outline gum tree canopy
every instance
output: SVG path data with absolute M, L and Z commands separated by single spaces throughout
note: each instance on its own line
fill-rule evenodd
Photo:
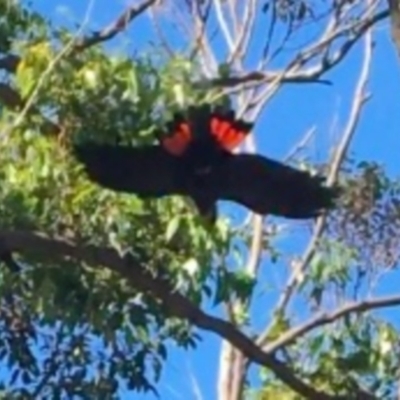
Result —
M 172 398 L 163 381 L 180 347 L 190 354 L 202 351 L 199 367 L 208 370 L 215 392 L 195 384 L 190 388 L 173 387 L 184 398 L 214 398 L 220 400 L 259 399 L 395 399 L 397 391 L 399 356 L 399 325 L 395 315 L 400 298 L 383 283 L 388 276 L 399 280 L 397 269 L 400 244 L 399 182 L 379 163 L 358 157 L 354 134 L 367 135 L 364 124 L 378 105 L 372 95 L 382 93 L 382 84 L 367 86 L 377 79 L 371 66 L 392 59 L 375 57 L 374 46 L 391 37 L 398 43 L 398 5 L 396 1 L 224 0 L 128 1 L 124 6 L 101 0 L 46 5 L 5 0 L 0 1 L 0 157 L 0 295 L 0 364 L 2 368 L 1 395 L 4 399 L 124 398 L 127 393 L 146 392 L 146 398 Z M 247 152 L 272 153 L 275 145 L 289 153 L 283 162 L 327 176 L 330 186 L 339 183 L 344 189 L 338 209 L 313 221 L 299 222 L 250 214 L 242 207 L 223 202 L 214 228 L 204 223 L 186 198 L 146 199 L 106 190 L 89 181 L 71 154 L 71 144 L 87 140 L 133 146 L 152 143 L 174 112 L 203 101 L 233 107 L 240 116 L 256 124 L 244 147 Z M 211 333 L 221 340 L 220 355 L 206 346 Z M 317 164 L 310 151 L 312 143 L 321 145 Z M 178 373 L 195 382 L 183 362 Z M 333 91 L 344 100 L 339 112 Z M 292 144 L 284 135 L 295 131 Z M 384 78 L 397 86 L 396 76 Z M 398 118 L 389 112 L 384 121 Z M 385 72 L 396 74 L 393 64 Z

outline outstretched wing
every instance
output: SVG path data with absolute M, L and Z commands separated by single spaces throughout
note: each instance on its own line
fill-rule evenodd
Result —
M 167 123 L 167 134 L 161 139 L 161 143 L 165 150 L 171 154 L 177 156 L 182 155 L 192 142 L 201 141 L 207 134 L 219 146 L 225 150 L 231 151 L 241 143 L 252 129 L 253 124 L 237 119 L 233 110 L 224 111 L 219 108 L 213 108 L 208 104 L 197 106 L 189 107 L 186 116 L 179 113 L 174 114 L 173 119 Z
M 333 207 L 339 190 L 323 186 L 323 178 L 311 176 L 308 172 L 298 170 L 273 160 L 258 155 L 246 154 L 231 156 L 216 173 L 213 179 L 213 190 L 218 193 L 218 198 L 237 202 L 259 214 L 268 214 L 296 219 L 304 219 L 316 217 L 324 211 Z
M 135 148 L 121 146 L 103 145 L 91 143 L 74 145 L 74 153 L 76 157 L 83 165 L 89 179 L 104 187 L 112 190 L 133 193 L 145 197 L 158 197 L 179 192 L 175 176 L 177 169 L 177 159 L 169 154 L 160 146 L 150 146 Z

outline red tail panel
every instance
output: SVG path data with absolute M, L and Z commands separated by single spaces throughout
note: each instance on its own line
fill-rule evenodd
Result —
M 241 130 L 239 129 L 237 121 L 234 120 L 230 121 L 222 118 L 224 117 L 219 115 L 213 117 L 210 122 L 211 128 L 211 132 L 221 147 L 222 147 L 226 150 L 231 151 L 241 143 L 245 138 L 248 132 L 249 131 Z
M 192 137 L 188 123 L 181 123 L 178 127 L 178 129 L 174 132 L 172 136 L 163 138 L 162 143 L 163 147 L 171 154 L 178 156 L 183 154 L 191 141 Z
M 189 108 L 187 117 L 180 114 L 175 114 L 173 121 L 167 124 L 167 128 L 172 134 L 161 139 L 162 146 L 172 155 L 179 156 L 185 152 L 191 141 L 199 140 L 203 135 L 210 135 L 219 146 L 227 151 L 231 151 L 241 143 L 252 128 L 253 124 L 235 119 L 235 115 L 233 111 L 223 112 L 211 109 L 209 105 Z M 187 118 L 191 120 L 189 125 Z M 196 130 L 191 133 L 191 129 Z

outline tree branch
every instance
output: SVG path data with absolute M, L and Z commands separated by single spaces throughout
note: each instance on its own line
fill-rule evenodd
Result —
M 281 348 L 293 343 L 299 338 L 318 327 L 332 323 L 339 319 L 354 313 L 360 313 L 369 311 L 374 309 L 400 306 L 400 295 L 388 296 L 374 299 L 351 303 L 344 306 L 331 313 L 321 313 L 310 320 L 299 326 L 291 329 L 282 335 L 278 339 L 264 347 L 263 350 L 268 353 L 274 353 Z
M 73 47 L 73 51 L 81 51 L 86 49 L 92 46 L 109 40 L 115 37 L 119 33 L 126 29 L 129 24 L 138 16 L 143 13 L 151 6 L 155 4 L 159 0 L 146 0 L 141 4 L 137 6 L 130 6 L 113 22 L 108 26 L 101 30 L 93 33 L 92 35 L 81 38 L 77 40 Z
M 332 185 L 336 182 L 342 161 L 346 155 L 359 123 L 361 113 L 368 97 L 365 92 L 368 81 L 372 56 L 372 32 L 368 31 L 365 37 L 364 54 L 364 58 L 359 77 L 355 89 L 349 117 L 339 144 L 334 154 L 331 164 L 328 179 L 328 184 Z M 282 293 L 275 309 L 275 314 L 279 315 L 283 313 L 300 281 L 313 258 L 317 249 L 319 241 L 323 234 L 326 224 L 326 215 L 322 215 L 317 221 L 313 234 L 301 260 L 294 268 L 286 286 Z M 268 327 L 260 336 L 257 342 L 261 346 L 266 343 L 270 327 Z
M 390 12 L 391 28 L 392 39 L 396 47 L 399 56 L 400 58 L 400 1 L 398 0 L 388 0 L 389 8 Z
M 79 30 L 77 33 L 77 37 L 73 38 L 57 55 L 40 77 L 36 86 L 33 92 L 28 99 L 22 99 L 20 95 L 9 86 L 0 82 L 0 101 L 7 107 L 11 109 L 16 109 L 20 108 L 21 110 L 12 127 L 17 126 L 28 113 L 33 114 L 41 115 L 41 111 L 34 107 L 33 103 L 40 88 L 45 78 L 59 60 L 67 54 L 71 54 L 82 51 L 94 45 L 111 39 L 117 35 L 120 31 L 124 30 L 131 21 L 146 10 L 158 0 L 147 0 L 137 7 L 130 6 L 110 25 L 102 30 L 93 34 L 94 35 L 79 38 Z M 11 73 L 15 73 L 19 63 L 20 57 L 13 55 L 8 55 L 0 59 L 0 69 L 4 69 Z M 44 121 L 42 128 L 43 134 L 51 136 L 56 136 L 62 133 L 62 127 L 43 117 Z M 82 23 L 80 30 L 84 27 Z
M 75 39 L 70 51 L 70 55 L 76 52 L 80 52 L 100 43 L 110 40 L 125 29 L 134 19 L 144 12 L 151 6 L 155 4 L 158 0 L 147 0 L 135 7 L 134 6 L 130 6 L 113 22 L 105 28 L 90 35 Z M 21 58 L 19 56 L 10 54 L 0 59 L 0 69 L 3 69 L 10 73 L 15 73 Z
M 320 392 L 299 379 L 293 373 L 284 363 L 278 360 L 272 355 L 266 353 L 256 346 L 253 341 L 238 330 L 230 323 L 205 313 L 194 305 L 186 298 L 173 290 L 167 282 L 159 278 L 153 277 L 132 255 L 120 256 L 116 250 L 109 248 L 103 248 L 92 245 L 80 245 L 64 238 L 57 237 L 51 238 L 41 233 L 22 231 L 12 231 L 2 230 L 0 234 L 0 240 L 8 250 L 28 253 L 30 252 L 41 253 L 48 259 L 56 262 L 65 259 L 72 259 L 96 267 L 104 266 L 124 276 L 130 283 L 134 287 L 141 291 L 149 292 L 160 299 L 167 314 L 187 320 L 199 328 L 216 333 L 236 347 L 247 357 L 254 362 L 269 368 L 284 382 L 293 390 L 309 399 L 324 400 L 342 400 L 342 397 L 334 396 Z
M 273 82 L 280 73 L 281 72 L 272 72 L 254 71 L 243 73 L 232 76 L 219 78 L 215 78 L 202 82 L 197 83 L 197 85 L 202 86 L 206 85 L 211 87 L 215 86 L 222 87 L 232 87 L 252 83 L 250 84 L 261 83 L 268 83 Z M 329 81 L 316 79 L 312 76 L 299 76 L 301 75 L 293 76 L 286 74 L 281 79 L 281 83 L 294 83 L 298 84 L 303 83 L 319 83 L 327 85 L 331 84 Z
M 257 70 L 221 78 L 214 78 L 206 81 L 198 82 L 197 85 L 201 86 L 236 87 L 234 86 L 247 85 L 252 86 L 263 83 L 270 83 L 275 81 L 279 77 L 279 84 L 288 83 L 311 83 L 330 84 L 329 81 L 320 78 L 332 69 L 342 60 L 365 33 L 369 29 L 377 23 L 385 19 L 389 16 L 389 10 L 384 10 L 374 15 L 367 17 L 362 21 L 357 21 L 352 24 L 347 25 L 326 35 L 318 42 L 309 48 L 301 52 L 284 68 L 285 72 L 279 71 L 265 71 Z M 335 40 L 345 35 L 351 35 L 331 56 L 324 54 L 332 45 Z M 302 68 L 318 55 L 322 55 L 321 61 L 312 66 Z

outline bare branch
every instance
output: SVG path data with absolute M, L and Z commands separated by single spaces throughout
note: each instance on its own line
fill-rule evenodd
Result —
M 251 86 L 262 83 L 269 83 L 275 81 L 280 72 L 273 72 L 251 71 L 253 72 L 248 72 L 238 75 L 228 77 L 218 78 L 214 78 L 206 81 L 198 82 L 197 85 L 201 85 L 225 87 L 230 87 L 247 84 L 251 84 Z M 303 76 L 299 75 L 293 76 L 289 74 L 282 76 L 281 83 L 297 83 L 295 84 L 304 83 L 317 83 L 330 85 L 331 83 L 326 80 L 321 80 L 313 76 Z
M 271 17 L 269 22 L 269 26 L 268 30 L 267 37 L 263 51 L 263 54 L 262 59 L 265 60 L 267 59 L 270 49 L 272 40 L 275 30 L 275 28 L 277 24 L 277 15 L 275 2 L 271 8 Z
M 231 400 L 239 400 L 243 399 L 243 393 L 245 382 L 246 372 L 248 365 L 248 361 L 239 350 L 233 348 L 232 352 L 234 356 L 233 361 L 231 378 L 232 378 L 230 387 L 229 398 Z
M 92 35 L 83 37 L 81 38 L 75 37 L 69 49 L 70 53 L 80 52 L 90 47 L 112 39 L 119 33 L 126 29 L 129 24 L 137 17 L 146 11 L 151 6 L 155 4 L 158 0 L 147 0 L 138 6 L 130 6 L 113 22 L 108 26 L 101 30 L 93 33 Z M 14 74 L 20 61 L 19 57 L 15 55 L 8 55 L 0 59 L 0 69 L 3 69 Z
M 253 215 L 253 232 L 251 245 L 247 263 L 246 268 L 245 268 L 249 275 L 253 277 L 257 276 L 258 267 L 260 263 L 260 259 L 262 250 L 263 226 L 264 217 L 260 215 Z
M 33 91 L 27 99 L 22 99 L 20 95 L 7 85 L 0 82 L 0 101 L 10 109 L 19 109 L 21 110 L 16 119 L 9 129 L 11 130 L 15 127 L 19 125 L 28 114 L 34 114 L 41 115 L 40 110 L 33 106 L 37 95 L 46 78 L 60 60 L 67 54 L 82 51 L 96 44 L 103 42 L 112 38 L 119 32 L 126 28 L 129 22 L 149 8 L 153 4 L 158 0 L 147 0 L 137 7 L 129 6 L 114 23 L 91 36 L 85 37 L 78 39 L 79 35 L 87 21 L 90 14 L 92 3 L 88 7 L 84 20 L 76 34 L 49 64 L 45 71 L 41 75 Z M 16 56 L 10 55 L 0 59 L 0 68 L 3 68 L 10 72 L 15 72 L 20 59 Z M 53 136 L 59 135 L 62 131 L 62 127 L 43 117 L 44 121 L 42 129 L 43 134 Z
M 364 58 L 360 75 L 355 90 L 349 118 L 340 142 L 332 161 L 330 171 L 328 178 L 328 184 L 333 185 L 337 179 L 341 164 L 348 150 L 351 141 L 355 134 L 363 107 L 367 98 L 365 92 L 369 74 L 372 56 L 372 32 L 370 29 L 365 36 L 364 44 Z M 315 226 L 314 233 L 300 262 L 296 264 L 290 277 L 288 283 L 279 300 L 274 313 L 279 314 L 283 313 L 303 276 L 317 249 L 318 243 L 324 231 L 326 223 L 326 215 L 322 215 L 318 220 Z M 270 327 L 268 327 L 256 342 L 261 346 L 266 343 Z
M 248 361 L 241 352 L 236 349 L 229 343 L 223 342 L 220 359 L 220 370 L 219 389 L 220 399 L 233 400 L 237 400 L 242 398 L 243 387 L 245 380 L 245 372 L 248 366 Z M 253 214 L 253 231 L 251 241 L 251 245 L 245 269 L 250 276 L 257 277 L 261 257 L 263 233 L 263 216 Z M 239 307 L 247 310 L 251 302 L 251 298 L 248 298 L 245 302 L 237 300 L 234 304 L 228 304 L 228 309 Z M 234 314 L 230 313 L 232 317 L 234 320 Z
M 231 53 L 232 52 L 234 51 L 234 45 L 232 35 L 229 29 L 227 21 L 224 15 L 224 13 L 222 9 L 222 2 L 219 0 L 213 0 L 215 10 L 218 23 L 224 36 L 227 45 Z
M 315 83 L 330 84 L 330 82 L 320 78 L 342 61 L 347 54 L 365 33 L 369 29 L 378 22 L 386 19 L 389 15 L 389 10 L 384 10 L 374 15 L 365 17 L 361 22 L 359 21 L 347 25 L 324 36 L 320 41 L 298 54 L 287 66 L 283 75 L 281 71 L 274 72 L 268 71 L 252 71 L 225 78 L 214 78 L 205 82 L 199 82 L 200 85 L 205 85 L 226 87 L 239 86 L 246 84 L 252 86 L 271 82 L 281 75 L 280 84 L 289 83 Z M 310 67 L 303 67 L 317 56 L 325 53 L 331 46 L 335 39 L 351 33 L 351 36 L 331 55 L 325 55 L 320 62 Z
M 125 277 L 132 286 L 141 291 L 150 293 L 160 299 L 166 314 L 187 320 L 199 328 L 213 332 L 228 341 L 238 349 L 248 358 L 254 362 L 269 368 L 284 382 L 295 391 L 309 399 L 322 400 L 342 400 L 341 397 L 329 395 L 315 389 L 299 379 L 293 373 L 284 363 L 278 360 L 272 355 L 266 353 L 256 346 L 252 340 L 238 330 L 230 323 L 205 313 L 183 296 L 174 290 L 165 280 L 155 277 L 131 255 L 122 256 L 114 249 L 95 246 L 79 244 L 61 237 L 50 237 L 44 234 L 36 232 L 2 230 L 0 234 L 0 239 L 8 250 L 27 254 L 31 252 L 40 253 L 48 260 L 54 262 L 67 259 L 77 261 L 89 265 L 94 268 L 106 267 Z
M 234 46 L 230 55 L 228 59 L 228 63 L 236 60 L 236 58 L 243 58 L 247 51 L 249 43 L 251 39 L 251 35 L 253 31 L 255 20 L 256 7 L 257 3 L 256 0 L 247 0 L 244 12 L 243 20 L 240 24 L 235 30 L 235 41 Z
M 295 158 L 297 154 L 303 150 L 308 144 L 315 134 L 316 128 L 314 125 L 313 127 L 312 127 L 306 131 L 302 138 L 289 152 L 285 158 L 285 162 L 290 162 L 294 158 Z
M 149 7 L 155 4 L 159 0 L 147 0 L 138 6 L 130 6 L 113 22 L 108 26 L 101 30 L 93 33 L 92 35 L 78 39 L 73 46 L 73 51 L 81 51 L 99 43 L 107 41 L 115 37 L 119 33 L 126 29 L 131 22 L 137 17 L 141 14 L 145 12 Z
M 381 308 L 400 306 L 400 295 L 390 296 L 361 301 L 348 304 L 331 313 L 321 313 L 310 320 L 299 326 L 291 329 L 283 334 L 275 341 L 269 344 L 263 348 L 264 351 L 271 354 L 283 347 L 291 344 L 301 337 L 314 329 L 334 322 L 353 313 L 361 313 Z
M 359 78 L 354 95 L 354 100 L 351 107 L 349 119 L 346 126 L 340 143 L 333 157 L 328 178 L 328 184 L 331 185 L 337 180 L 340 167 L 347 152 L 360 120 L 362 110 L 364 105 L 369 98 L 369 96 L 366 91 L 372 58 L 373 44 L 372 31 L 370 28 L 365 35 L 364 44 L 364 59 Z
M 157 19 L 153 10 L 154 9 L 150 9 L 150 19 L 154 28 L 155 33 L 158 37 L 161 46 L 169 57 L 173 58 L 175 53 L 175 52 L 169 44 L 167 39 L 164 34 L 162 29 Z
M 227 341 L 223 340 L 221 344 L 220 354 L 219 359 L 219 366 L 218 389 L 218 400 L 230 400 L 232 391 L 232 377 L 234 372 L 233 367 L 235 364 L 235 356 L 234 349 L 231 344 Z
M 388 0 L 389 7 L 390 13 L 391 27 L 392 39 L 397 49 L 397 51 L 400 58 L 400 1 L 398 0 Z
M 221 399 L 232 400 L 240 400 L 243 396 L 243 390 L 245 383 L 246 373 L 249 363 L 243 354 L 228 343 L 223 344 L 221 358 L 220 378 L 219 382 L 221 387 L 225 385 L 226 389 Z M 251 245 L 247 257 L 245 269 L 250 276 L 254 278 L 257 277 L 260 264 L 263 247 L 263 230 L 264 216 L 248 213 L 252 222 L 252 226 Z M 246 301 L 238 300 L 228 303 L 228 313 L 231 319 L 236 322 L 235 319 L 234 309 L 248 310 L 251 303 L 251 296 Z M 256 152 L 256 143 L 252 134 L 245 142 L 247 151 Z M 243 93 L 239 98 L 239 103 L 242 110 L 246 108 L 246 104 L 250 99 L 243 99 Z M 250 120 L 255 120 L 254 112 L 250 112 L 248 116 Z M 241 115 L 242 111 L 237 114 Z
M 73 47 L 76 39 L 80 34 L 84 28 L 90 16 L 92 10 L 93 4 L 93 0 L 89 4 L 87 8 L 85 16 L 81 25 L 75 34 L 64 47 L 56 55 L 49 63 L 46 68 L 40 76 L 35 86 L 29 96 L 24 102 L 23 107 L 16 117 L 12 124 L 8 127 L 6 131 L 6 136 L 15 128 L 19 126 L 27 115 L 31 112 L 35 102 L 38 94 L 44 83 L 49 75 L 55 67 L 65 55 L 69 53 Z
M 211 76 L 217 69 L 217 63 L 215 55 L 212 50 L 211 47 L 206 28 L 206 26 L 210 13 L 211 5 L 211 1 L 205 5 L 205 10 L 203 13 L 201 7 L 198 2 L 193 2 L 191 11 L 191 15 L 193 19 L 194 33 L 194 47 L 193 54 L 195 54 L 199 49 L 202 61 L 201 65 L 202 69 L 205 76 Z

